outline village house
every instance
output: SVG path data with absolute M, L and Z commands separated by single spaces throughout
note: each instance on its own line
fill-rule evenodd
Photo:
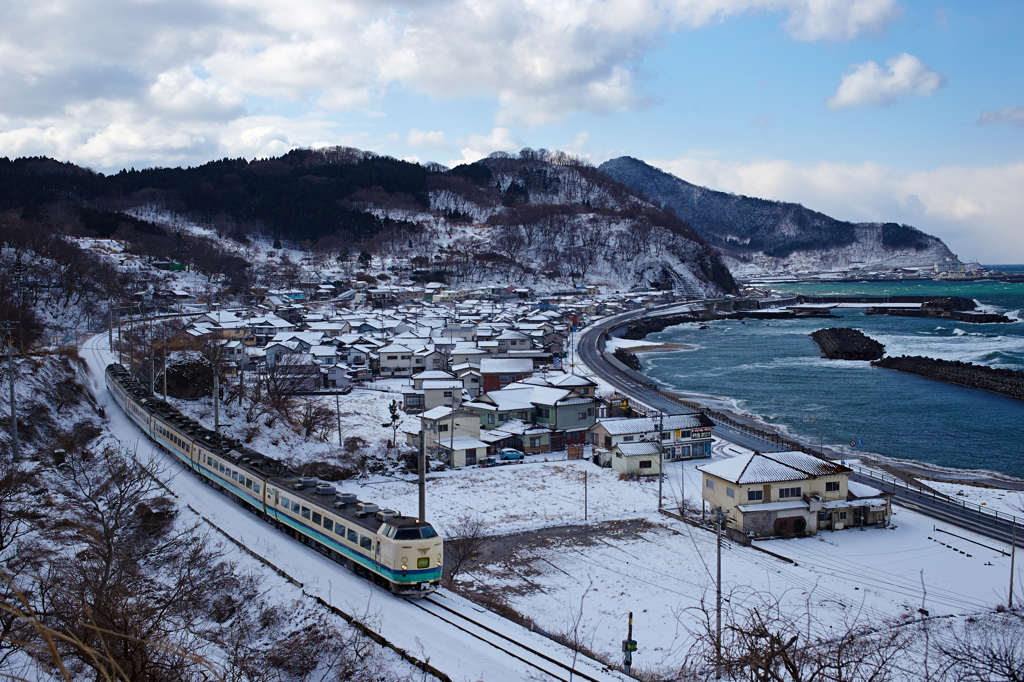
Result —
M 524 380 L 533 374 L 534 365 L 532 360 L 527 358 L 506 359 L 484 358 L 480 360 L 480 369 L 483 392 L 495 391 L 504 388 L 512 383 Z
M 852 526 L 885 526 L 891 521 L 891 509 L 888 496 L 868 486 L 849 481 L 850 468 L 832 461 L 798 451 L 765 453 L 756 452 L 706 464 L 697 468 L 702 474 L 703 499 L 712 510 L 720 509 L 728 515 L 730 527 L 751 536 L 805 534 L 814 535 L 820 530 L 839 530 Z
M 641 442 L 639 443 L 621 443 L 614 446 L 610 452 L 610 467 L 621 474 L 645 476 L 654 475 L 660 475 L 662 463 L 662 450 L 657 442 Z
M 703 414 L 695 413 L 657 417 L 634 418 L 612 417 L 599 419 L 590 430 L 592 444 L 606 452 L 599 453 L 599 462 L 604 466 L 612 466 L 608 454 L 616 445 L 640 442 L 659 442 L 666 461 L 710 457 L 713 422 Z

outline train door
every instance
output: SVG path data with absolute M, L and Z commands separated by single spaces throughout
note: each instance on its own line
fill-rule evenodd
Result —
M 379 534 L 375 536 L 374 569 L 375 567 L 375 571 L 380 572 L 381 556 L 381 539 Z

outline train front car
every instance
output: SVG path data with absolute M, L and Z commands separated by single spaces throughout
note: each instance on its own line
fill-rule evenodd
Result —
M 393 592 L 400 595 L 423 596 L 437 589 L 443 570 L 443 540 L 430 524 L 415 518 L 397 515 L 388 518 L 385 512 L 384 525 L 379 532 L 382 554 L 390 553 L 389 557 L 382 557 L 382 561 L 392 567 L 391 578 Z

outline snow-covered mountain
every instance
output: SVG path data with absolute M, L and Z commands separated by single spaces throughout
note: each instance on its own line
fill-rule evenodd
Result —
M 892 223 L 853 223 L 837 220 L 798 204 L 766 200 L 716 191 L 690 183 L 634 158 L 624 156 L 605 162 L 599 170 L 678 216 L 719 251 L 734 274 L 743 275 L 777 271 L 822 271 L 847 269 L 851 267 L 914 267 L 927 266 L 954 256 L 942 241 L 911 226 Z

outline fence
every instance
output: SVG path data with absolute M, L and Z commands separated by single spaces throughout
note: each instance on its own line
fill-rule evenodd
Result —
M 955 510 L 965 513 L 970 512 L 995 520 L 1015 525 L 1024 523 L 1024 519 L 1008 513 L 988 509 L 981 505 L 970 503 L 966 501 L 959 502 L 946 495 L 922 489 L 894 476 L 887 477 L 884 473 L 880 474 L 855 465 L 849 467 L 864 477 L 878 482 L 883 486 L 889 486 L 897 490 L 903 489 L 908 494 L 914 494 L 923 499 L 929 499 Z

